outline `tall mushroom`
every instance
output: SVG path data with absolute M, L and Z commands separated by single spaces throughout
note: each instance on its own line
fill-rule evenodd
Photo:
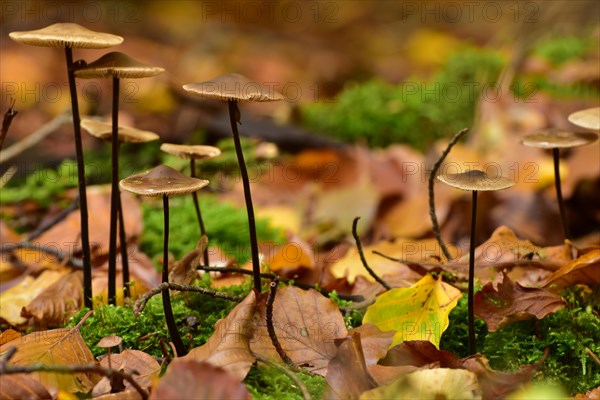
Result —
M 118 115 L 119 101 L 119 84 L 121 78 L 142 78 L 151 77 L 163 72 L 164 68 L 148 66 L 143 64 L 120 52 L 111 52 L 104 55 L 97 60 L 75 71 L 75 75 L 79 78 L 87 79 L 104 78 L 112 78 L 113 82 L 112 125 L 112 156 L 111 180 L 112 184 L 111 195 L 110 229 L 109 248 L 109 267 L 108 298 L 109 304 L 116 304 L 116 263 L 117 221 L 120 199 L 118 183 L 119 155 Z
M 554 129 L 547 129 L 536 133 L 525 136 L 520 142 L 524 146 L 546 149 L 552 149 L 554 168 L 555 186 L 564 237 L 567 242 L 571 240 L 563 197 L 562 195 L 560 173 L 560 156 L 559 152 L 560 148 L 570 148 L 585 145 L 593 142 L 597 139 L 597 135 L 592 133 L 576 133 L 564 130 Z
M 129 275 L 127 245 L 126 235 L 120 191 L 117 188 L 118 198 L 118 212 L 119 236 L 121 257 L 124 297 L 129 297 L 130 293 L 129 286 L 130 279 Z M 118 126 L 118 142 L 143 143 L 159 139 L 159 137 L 155 132 L 146 131 L 124 126 Z M 91 119 L 83 118 L 81 122 L 81 127 L 88 131 L 91 135 L 100 139 L 112 142 L 113 134 L 112 125 Z M 116 285 L 115 280 L 116 270 L 111 278 L 109 267 L 109 286 Z M 111 189 L 111 202 L 112 200 L 112 193 L 116 192 Z M 110 252 L 110 243 L 109 245 L 109 254 Z M 119 154 L 117 149 L 117 155 Z
M 218 156 L 221 154 L 221 150 L 216 147 L 204 145 L 182 145 L 167 143 L 163 143 L 160 148 L 163 151 L 177 157 L 190 160 L 190 176 L 195 179 L 196 175 L 196 169 L 195 160 L 207 160 Z M 192 192 L 193 199 L 200 230 L 201 236 L 206 236 L 206 231 L 199 204 L 197 194 L 196 192 Z M 203 254 L 203 261 L 205 266 L 209 266 L 209 261 L 208 246 L 205 247 Z
M 162 282 L 168 282 L 169 273 L 168 268 L 169 219 L 169 196 L 189 194 L 196 191 L 207 185 L 209 181 L 190 177 L 184 175 L 170 167 L 164 165 L 160 165 L 145 173 L 133 175 L 120 181 L 120 187 L 125 190 L 135 193 L 142 196 L 162 196 L 164 213 L 164 236 L 163 259 Z M 177 329 L 172 310 L 169 294 L 169 289 L 166 288 L 162 290 L 163 305 L 167 326 L 178 356 L 186 355 L 187 351 Z
M 35 31 L 10 32 L 9 37 L 22 44 L 47 47 L 57 47 L 65 49 L 66 60 L 73 118 L 74 137 L 78 170 L 78 180 L 81 228 L 81 244 L 82 242 L 84 307 L 93 308 L 92 295 L 92 278 L 87 205 L 83 151 L 80 129 L 80 120 L 73 62 L 72 48 L 99 49 L 120 45 L 124 39 L 115 35 L 92 31 L 74 23 L 57 23 Z
M 461 173 L 453 174 L 440 174 L 437 179 L 453 187 L 464 190 L 472 191 L 472 210 L 470 240 L 469 267 L 468 296 L 468 321 L 469 353 L 471 355 L 476 353 L 476 348 L 473 299 L 474 291 L 474 268 L 476 227 L 477 201 L 478 191 L 493 191 L 505 189 L 514 185 L 513 181 L 502 176 L 497 176 L 493 177 L 480 170 L 472 170 Z
M 600 107 L 596 107 L 578 111 L 573 113 L 568 116 L 568 120 L 575 125 L 583 128 L 592 130 L 596 132 L 596 133 L 600 133 Z
M 267 102 L 283 100 L 284 96 L 272 89 L 254 82 L 239 74 L 228 74 L 208 81 L 183 85 L 183 89 L 202 98 L 219 100 L 228 102 L 230 120 L 236 153 L 241 174 L 247 211 L 250 236 L 253 269 L 254 287 L 257 291 L 261 292 L 260 266 L 254 213 L 250 189 L 250 185 L 237 126 L 241 117 L 237 102 L 244 101 Z

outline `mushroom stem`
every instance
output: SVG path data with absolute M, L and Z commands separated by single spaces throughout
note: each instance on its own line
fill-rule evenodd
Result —
M 121 255 L 122 271 L 122 275 L 124 295 L 125 299 L 130 297 L 130 286 L 129 288 L 130 279 L 128 263 L 128 252 L 126 234 L 125 227 L 120 189 L 119 188 L 118 205 L 119 238 Z
M 472 192 L 472 208 L 470 242 L 469 267 L 468 290 L 468 329 L 469 351 L 469 355 L 476 354 L 475 324 L 474 307 L 474 277 L 475 255 L 476 220 L 477 210 L 477 201 L 478 191 L 474 190 Z
M 192 195 L 199 225 L 201 236 L 206 236 L 206 231 L 205 226 L 203 221 L 201 213 L 198 199 L 197 192 L 192 192 Z M 190 175 L 192 178 L 196 178 L 196 174 L 195 159 L 190 157 L 190 171 L 191 169 Z M 208 246 L 205 247 L 203 254 L 203 261 L 205 266 L 209 266 L 209 261 Z
M 564 237 L 566 241 L 571 239 L 568 226 L 565 207 L 562 194 L 561 186 L 560 169 L 559 148 L 552 148 L 553 153 L 554 171 L 556 193 L 559 206 L 559 209 Z
M 188 354 L 177 328 L 174 317 L 170 300 L 169 288 L 162 289 L 162 297 L 164 312 L 168 330 L 176 350 L 178 356 L 183 356 Z M 164 227 L 163 261 L 162 282 L 167 283 L 169 274 L 168 269 L 168 254 L 169 232 L 169 201 L 167 195 L 163 195 Z
M 116 305 L 116 273 L 117 223 L 119 198 L 118 175 L 119 164 L 118 159 L 119 148 L 118 131 L 119 83 L 119 77 L 113 77 L 113 93 L 112 116 L 111 153 L 111 192 L 110 215 L 109 250 L 108 269 L 108 304 Z
M 247 211 L 251 246 L 254 287 L 260 294 L 261 290 L 260 267 L 258 249 L 258 244 L 256 230 L 254 213 L 251 195 L 249 179 L 245 163 L 239 135 L 237 127 L 240 113 L 237 104 L 237 100 L 228 100 L 229 112 L 236 153 L 241 174 Z
M 69 46 L 65 46 L 65 51 L 72 111 L 74 134 L 78 175 L 78 184 L 80 208 L 81 239 L 83 268 L 83 292 L 84 306 L 91 309 L 93 308 L 92 293 L 92 280 L 91 259 L 89 237 L 88 215 L 86 189 L 84 163 L 83 148 L 81 136 L 80 120 L 73 62 L 72 50 Z

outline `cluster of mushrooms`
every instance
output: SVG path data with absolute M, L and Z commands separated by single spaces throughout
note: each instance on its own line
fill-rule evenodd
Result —
M 83 157 L 80 128 L 82 127 L 94 136 L 111 142 L 112 156 L 108 302 L 115 305 L 116 295 L 117 224 L 119 235 L 125 297 L 129 294 L 129 275 L 127 263 L 126 237 L 119 188 L 144 196 L 162 196 L 164 212 L 164 251 L 162 273 L 162 281 L 168 283 L 169 196 L 192 194 L 201 235 L 206 235 L 196 192 L 210 183 L 195 176 L 195 161 L 219 156 L 220 150 L 212 146 L 192 145 L 162 144 L 163 151 L 190 161 L 191 176 L 187 176 L 165 165 L 160 165 L 144 173 L 133 175 L 119 181 L 119 142 L 145 142 L 159 139 L 155 133 L 118 125 L 119 83 L 121 79 L 149 78 L 163 72 L 163 68 L 145 65 L 120 52 L 111 52 L 88 64 L 83 61 L 73 62 L 72 48 L 95 49 L 107 48 L 123 43 L 123 38 L 111 34 L 95 32 L 73 23 L 56 23 L 40 30 L 10 33 L 10 37 L 17 42 L 30 45 L 64 48 L 65 52 L 72 108 L 75 145 L 77 157 L 81 224 L 81 234 L 84 281 L 84 305 L 92 309 L 91 268 L 87 203 Z M 227 101 L 236 154 L 242 179 L 249 226 L 254 288 L 260 293 L 261 287 L 258 245 L 249 180 L 237 126 L 240 121 L 239 101 L 255 101 L 262 102 L 283 100 L 282 95 L 238 74 L 228 74 L 209 81 L 183 85 L 183 89 L 192 94 L 203 98 Z M 500 176 L 489 176 L 485 171 L 472 170 L 457 174 L 444 174 L 437 177 L 440 181 L 457 188 L 472 191 L 472 207 L 469 270 L 468 312 L 469 350 L 471 354 L 476 353 L 473 302 L 474 262 L 477 197 L 478 192 L 506 189 L 514 185 L 513 180 Z M 521 139 L 522 145 L 553 150 L 556 190 L 565 240 L 570 240 L 560 183 L 559 149 L 584 145 L 596 140 L 598 135 L 591 133 L 575 133 L 562 130 L 548 129 Z M 113 78 L 112 124 L 105 124 L 92 119 L 80 120 L 75 79 Z M 178 356 L 184 355 L 187 351 L 175 325 L 168 289 L 163 289 L 162 296 L 166 322 Z M 600 107 L 573 113 L 568 120 L 577 125 L 600 133 Z M 208 252 L 205 248 L 202 263 L 209 265 Z

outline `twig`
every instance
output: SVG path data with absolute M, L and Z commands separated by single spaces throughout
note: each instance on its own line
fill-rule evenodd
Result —
M 448 249 L 442 239 L 439 225 L 435 211 L 434 190 L 434 180 L 441 165 L 453 146 L 458 142 L 462 136 L 468 132 L 468 128 L 464 128 L 456 134 L 450 141 L 438 160 L 437 160 L 432 169 L 429 176 L 428 188 L 429 198 L 429 212 L 432 223 L 432 228 L 436 238 L 447 260 L 451 260 L 452 257 Z
M 18 169 L 15 165 L 11 165 L 4 173 L 0 178 L 0 189 L 4 187 L 10 180 L 14 176 Z
M 225 293 L 190 285 L 182 285 L 168 282 L 164 282 L 142 294 L 140 297 L 135 303 L 133 309 L 135 315 L 139 316 L 145 307 L 146 304 L 150 298 L 160 293 L 166 289 L 188 292 L 196 292 L 211 296 L 216 298 L 220 298 L 236 302 L 240 302 L 244 299 L 239 296 L 232 295 Z
M 357 232 L 357 227 L 358 221 L 361 217 L 355 217 L 353 221 L 352 232 L 360 257 L 362 263 L 364 267 L 371 276 L 387 290 L 391 290 L 391 286 L 390 286 L 372 270 L 368 264 L 364 254 L 361 242 L 359 236 Z
M 260 362 L 264 363 L 272 367 L 278 368 L 282 370 L 286 375 L 292 379 L 302 392 L 302 395 L 305 400 L 311 400 L 312 398 L 306 386 L 303 381 L 296 376 L 293 372 L 295 370 L 291 370 L 287 366 L 275 363 L 258 354 L 254 354 L 255 358 Z
M 39 244 L 26 241 L 15 243 L 7 243 L 3 244 L 0 248 L 0 253 L 9 252 L 20 249 L 35 250 L 57 257 L 61 262 L 67 263 L 77 268 L 83 268 L 83 264 L 81 260 L 66 255 L 61 251 L 57 249 Z
M 6 162 L 24 151 L 38 143 L 65 123 L 71 120 L 70 114 L 66 113 L 62 113 L 57 116 L 34 132 L 0 153 L 0 163 Z
M 16 100 L 13 98 L 10 105 L 8 109 L 5 113 L 3 119 L 0 135 L 0 153 L 2 148 L 10 126 L 14 117 L 18 114 L 18 111 L 14 109 L 14 105 Z
M 70 213 L 78 208 L 79 204 L 79 198 L 77 194 L 73 199 L 70 205 L 66 208 L 60 211 L 60 212 L 44 223 L 39 225 L 35 230 L 28 235 L 24 241 L 28 242 L 35 239 L 51 228 L 58 223 L 65 219 L 68 215 Z
M 591 357 L 598 366 L 600 366 L 600 360 L 596 354 L 592 352 L 592 350 L 587 347 L 585 349 L 587 354 Z
M 289 357 L 283 349 L 276 335 L 275 330 L 273 324 L 273 305 L 276 295 L 277 286 L 279 281 L 276 277 L 270 284 L 270 291 L 266 303 L 266 316 L 267 330 L 272 343 L 276 350 L 279 355 L 284 362 L 289 365 L 294 365 L 293 361 Z
M 26 366 L 8 365 L 4 362 L 0 364 L 0 375 L 25 373 L 42 372 L 66 374 L 81 373 L 93 373 L 108 377 L 109 379 L 118 378 L 128 381 L 140 395 L 144 400 L 148 399 L 148 394 L 135 380 L 132 375 L 125 372 L 110 368 L 106 368 L 99 365 L 91 364 L 87 365 L 65 366 L 49 365 L 35 364 Z M 14 354 L 14 350 L 11 355 Z

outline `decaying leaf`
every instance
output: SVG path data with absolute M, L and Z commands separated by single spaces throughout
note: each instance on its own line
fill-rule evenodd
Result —
M 383 332 L 373 324 L 365 323 L 360 326 L 352 330 L 349 334 L 354 334 L 356 333 L 360 335 L 360 341 L 366 365 L 373 365 L 377 364 L 379 360 L 386 356 L 387 353 L 393 340 L 394 333 L 393 331 Z
M 0 345 L 2 345 L 13 340 L 20 338 L 22 335 L 21 333 L 9 328 L 9 329 L 4 330 L 0 335 Z
M 226 370 L 206 362 L 201 362 L 190 359 L 180 358 L 176 358 L 169 366 L 166 373 L 160 380 L 158 384 L 151 393 L 150 400 L 169 399 L 213 399 L 217 400 L 242 399 L 249 399 L 251 398 L 245 386 L 240 382 L 238 378 Z
M 394 339 L 391 346 L 395 345 L 407 340 L 429 340 L 438 348 L 441 336 L 449 324 L 448 315 L 455 306 L 462 295 L 459 290 L 443 282 L 440 277 L 437 281 L 428 274 L 423 277 L 419 282 L 408 288 L 399 288 L 393 289 L 379 296 L 374 304 L 368 307 L 363 319 L 363 323 L 372 323 L 384 332 L 395 331 Z
M 565 265 L 546 279 L 543 283 L 542 286 L 556 292 L 561 291 L 563 288 L 577 284 L 585 284 L 592 286 L 600 284 L 600 250 L 596 249 L 587 253 Z
M 7 375 L 3 375 L 1 379 L 0 390 L 0 399 L 16 399 L 41 400 L 52 399 L 51 395 L 45 387 L 39 382 L 27 374 L 9 374 Z
M 485 285 L 482 290 L 475 294 L 474 301 L 474 311 L 476 316 L 483 319 L 486 323 L 489 331 L 494 332 L 504 326 L 516 321 L 534 318 L 540 319 L 564 307 L 564 300 L 559 296 L 544 289 L 536 288 L 527 288 L 511 281 L 509 277 L 500 272 L 494 281 Z
M 412 366 L 417 367 L 432 366 L 432 365 L 443 368 L 462 368 L 462 364 L 461 360 L 451 353 L 447 351 L 437 349 L 431 342 L 422 340 L 417 340 L 413 341 L 405 341 L 389 350 L 385 358 L 380 361 L 380 365 L 391 366 Z
M 227 317 L 218 321 L 215 326 L 215 332 L 204 345 L 193 349 L 185 356 L 179 359 L 186 360 L 204 361 L 217 367 L 221 367 L 226 370 L 240 382 L 244 379 L 256 359 L 250 351 L 249 342 L 253 335 L 254 331 L 253 317 L 256 306 L 256 296 L 253 290 L 246 298 L 231 311 Z
M 10 364 L 22 366 L 36 364 L 60 366 L 89 365 L 95 362 L 91 352 L 83 340 L 78 329 L 70 329 L 63 328 L 59 329 L 34 332 L 0 346 L 0 355 L 4 354 L 10 348 L 14 346 L 17 350 L 15 354 L 10 360 Z M 80 392 L 88 393 L 98 379 L 97 375 L 82 373 L 68 374 L 46 373 L 39 372 L 30 374 L 31 377 L 38 381 L 49 391 L 54 391 L 58 389 L 71 393 Z
M 278 290 L 273 306 L 273 324 L 277 338 L 286 353 L 294 363 L 307 369 L 312 372 L 325 376 L 327 372 L 327 365 L 337 352 L 337 348 L 334 339 L 347 337 L 347 331 L 340 310 L 334 302 L 312 289 L 306 291 L 293 286 L 287 286 Z M 282 362 L 280 357 L 273 346 L 267 330 L 266 321 L 266 301 L 261 301 L 255 315 L 255 322 L 256 326 L 250 346 L 252 351 L 276 362 Z
M 154 379 L 158 378 L 160 370 L 160 366 L 154 358 L 148 354 L 138 350 L 131 350 L 127 349 L 120 353 L 111 355 L 103 358 L 100 363 L 103 367 L 109 367 L 109 358 L 110 356 L 111 368 L 124 371 L 126 373 L 132 374 L 135 380 L 142 388 L 146 390 L 151 386 Z M 95 386 L 91 394 L 96 397 L 103 394 L 110 393 L 111 388 L 109 378 L 103 377 Z M 127 390 L 137 393 L 128 381 L 123 381 Z

